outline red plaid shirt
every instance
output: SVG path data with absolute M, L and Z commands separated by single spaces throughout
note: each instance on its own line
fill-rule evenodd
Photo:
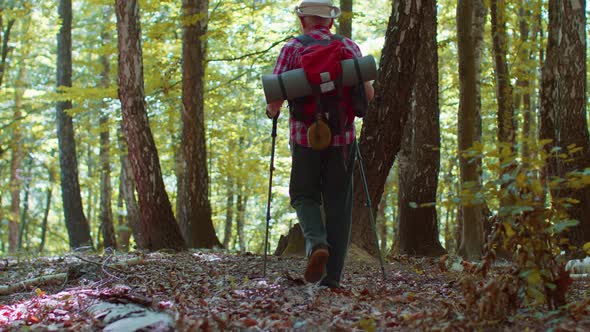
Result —
M 301 53 L 304 49 L 302 44 L 295 38 L 285 44 L 281 50 L 274 69 L 272 73 L 277 75 L 290 70 L 301 68 Z M 303 146 L 310 147 L 307 138 L 307 127 L 303 121 L 297 121 L 290 117 L 290 141 Z M 355 128 L 354 123 L 343 133 L 332 137 L 331 146 L 341 146 L 351 144 L 355 138 Z M 317 40 L 327 40 L 331 38 L 332 34 L 328 27 L 316 26 L 308 35 Z M 358 45 L 348 38 L 344 38 L 342 41 L 346 49 L 352 53 L 353 57 L 361 57 L 362 54 Z

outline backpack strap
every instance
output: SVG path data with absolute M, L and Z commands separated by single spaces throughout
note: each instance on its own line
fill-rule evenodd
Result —
M 324 44 L 326 45 L 335 40 L 342 41 L 344 40 L 344 37 L 338 34 L 333 34 L 330 39 L 326 40 L 318 40 L 310 36 L 310 35 L 303 34 L 296 37 L 294 38 L 296 39 L 305 47 L 316 44 Z

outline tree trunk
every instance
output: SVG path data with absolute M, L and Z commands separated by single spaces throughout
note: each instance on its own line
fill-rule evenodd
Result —
M 460 95 L 459 114 L 459 129 L 460 173 L 461 189 L 470 191 L 472 198 L 481 188 L 481 180 L 477 161 L 472 160 L 465 152 L 479 142 L 478 127 L 478 121 L 481 121 L 477 109 L 478 100 L 477 81 L 477 66 L 475 40 L 473 26 L 476 6 L 471 0 L 459 0 L 457 6 L 457 23 L 459 66 Z M 479 259 L 482 253 L 483 239 L 482 206 L 481 202 L 464 202 L 462 208 L 462 240 L 459 253 L 466 259 Z
M 101 175 L 100 180 L 100 218 L 102 227 L 104 247 L 117 249 L 117 244 L 113 218 L 111 201 L 112 199 L 111 171 L 109 119 L 105 104 L 103 107 L 99 120 L 100 126 L 100 171 Z M 106 53 L 101 55 L 100 60 L 103 67 L 101 77 L 100 86 L 105 89 L 109 87 L 110 75 L 110 61 L 109 57 Z M 101 36 L 103 47 L 110 42 L 110 34 L 103 25 L 103 29 Z M 104 22 L 110 22 L 110 6 L 105 6 L 104 11 Z
M 438 95 L 438 60 L 436 36 L 437 32 L 436 9 L 436 0 L 423 0 L 423 19 L 420 35 L 420 47 L 417 55 L 416 80 L 414 84 L 412 108 L 405 126 L 403 134 L 403 144 L 398 157 L 399 169 L 399 201 L 398 206 L 400 217 L 398 238 L 399 242 L 399 254 L 426 256 L 439 256 L 445 252 L 440 243 L 436 205 L 438 178 L 440 163 L 440 133 Z
M 234 202 L 234 189 L 232 177 L 229 174 L 227 177 L 227 183 L 226 214 L 225 229 L 224 234 L 223 247 L 229 250 L 229 247 L 232 235 L 233 216 Z
M 352 30 L 353 8 L 353 0 L 340 0 L 341 15 L 338 22 L 339 24 L 337 34 L 350 38 L 352 37 Z
M 182 0 L 183 14 L 189 17 L 200 17 L 194 22 L 186 19 L 183 29 L 183 88 L 182 133 L 183 161 L 186 171 L 180 195 L 186 196 L 179 200 L 185 204 L 183 219 L 179 221 L 188 232 L 185 236 L 189 247 L 210 248 L 221 245 L 215 233 L 212 220 L 210 204 L 208 194 L 208 177 L 204 119 L 204 79 L 205 67 L 208 0 Z
M 582 170 L 590 165 L 590 144 L 587 121 L 586 106 L 586 59 L 585 14 L 586 2 L 582 0 L 567 1 L 549 0 L 549 34 L 547 44 L 547 58 L 542 72 L 541 95 L 541 117 L 540 140 L 548 139 L 553 141 L 547 147 L 547 152 L 556 147 L 560 149 L 557 154 L 564 154 L 564 159 L 552 152 L 548 160 L 547 176 L 565 178 L 568 173 L 577 170 Z M 581 223 L 570 231 L 570 243 L 579 246 L 590 241 L 590 187 L 581 188 L 550 188 L 554 206 L 560 206 L 559 200 L 568 197 L 580 202 L 567 208 L 569 218 L 577 220 Z
M 141 226 L 139 207 L 137 203 L 136 194 L 135 196 L 136 188 L 131 163 L 129 159 L 127 146 L 124 139 L 124 135 L 121 127 L 118 133 L 120 153 L 120 162 L 121 166 L 120 179 L 122 195 L 125 202 L 127 217 L 127 226 L 130 228 L 136 243 L 139 248 L 147 248 L 147 243 L 145 242 Z
M 417 54 L 421 41 L 419 33 L 421 29 L 423 10 L 422 2 L 417 0 L 395 0 L 393 4 L 380 63 L 381 67 L 376 85 L 375 99 L 371 104 L 369 111 L 365 117 L 360 138 L 360 147 L 363 157 L 369 192 L 373 205 L 374 213 L 381 200 L 386 180 L 400 147 L 402 131 L 411 109 L 410 100 L 415 77 Z M 355 185 L 353 196 L 353 211 L 352 242 L 373 255 L 377 254 L 374 235 L 371 225 L 369 212 L 365 205 L 366 200 L 363 185 Z
M 61 186 L 64 216 L 71 248 L 92 247 L 92 242 L 89 225 L 83 212 L 78 175 L 78 167 L 73 124 L 72 118 L 66 112 L 73 107 L 70 100 L 57 102 L 56 112 L 57 116 L 57 131 L 61 172 Z M 57 87 L 72 87 L 72 42 L 71 38 L 72 8 L 71 0 L 59 0 L 59 16 L 62 22 L 57 39 Z
M 141 228 L 145 249 L 152 250 L 157 250 L 165 248 L 174 249 L 181 249 L 185 247 L 183 239 L 174 217 L 168 196 L 165 190 L 157 151 L 149 124 L 145 102 L 142 55 L 140 32 L 139 5 L 137 0 L 117 0 L 116 5 L 119 57 L 119 97 L 121 101 L 123 118 L 123 125 L 129 153 L 129 157 L 139 197 L 140 216 Z
M 497 108 L 497 117 L 498 131 L 497 133 L 499 157 L 499 177 L 501 181 L 501 187 L 503 191 L 507 191 L 509 183 L 503 180 L 505 176 L 511 173 L 515 166 L 515 147 L 516 143 L 513 93 L 507 61 L 506 10 L 506 5 L 505 0 L 491 0 L 490 5 L 494 60 L 495 70 Z M 502 217 L 510 213 L 509 207 L 513 204 L 514 199 L 508 192 L 503 192 L 500 198 L 499 216 Z

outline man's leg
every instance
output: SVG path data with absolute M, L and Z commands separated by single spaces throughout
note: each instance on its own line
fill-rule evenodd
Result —
M 342 148 L 331 148 L 326 153 L 324 161 L 322 190 L 326 220 L 327 241 L 330 246 L 330 255 L 327 265 L 327 276 L 322 280 L 321 284 L 331 287 L 338 287 L 340 283 L 341 277 L 350 239 L 352 216 L 352 165 L 350 157 L 345 158 Z M 345 149 L 350 155 L 352 145 Z
M 319 246 L 327 246 L 326 229 L 322 220 L 320 208 L 321 202 L 320 172 L 321 168 L 320 157 L 320 153 L 309 148 L 294 144 L 292 156 L 292 166 L 289 193 L 290 191 L 291 205 L 295 208 L 306 243 L 306 252 L 308 256 L 311 255 L 312 250 Z

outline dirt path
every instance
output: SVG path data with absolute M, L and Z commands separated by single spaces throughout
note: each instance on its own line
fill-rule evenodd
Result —
M 67 273 L 68 279 L 49 285 L 20 290 L 10 295 L 0 297 L 0 331 L 20 330 L 26 325 L 41 331 L 74 331 L 121 330 L 122 324 L 142 324 L 155 331 L 230 330 L 274 331 L 279 330 L 311 331 L 394 330 L 499 330 L 522 331 L 528 328 L 534 330 L 590 330 L 588 280 L 576 280 L 569 295 L 570 305 L 555 311 L 522 308 L 510 312 L 508 317 L 498 320 L 478 319 L 477 308 L 466 307 L 461 280 L 467 272 L 450 272 L 435 259 L 399 257 L 386 264 L 387 280 L 382 279 L 378 263 L 362 255 L 352 255 L 347 265 L 342 290 L 332 290 L 304 283 L 301 274 L 305 265 L 304 258 L 270 257 L 266 279 L 262 278 L 262 256 L 199 251 L 174 254 L 154 253 L 139 257 L 135 255 L 66 257 L 20 262 L 5 260 L 1 268 L 0 284 L 12 284 L 27 279 L 59 273 Z

